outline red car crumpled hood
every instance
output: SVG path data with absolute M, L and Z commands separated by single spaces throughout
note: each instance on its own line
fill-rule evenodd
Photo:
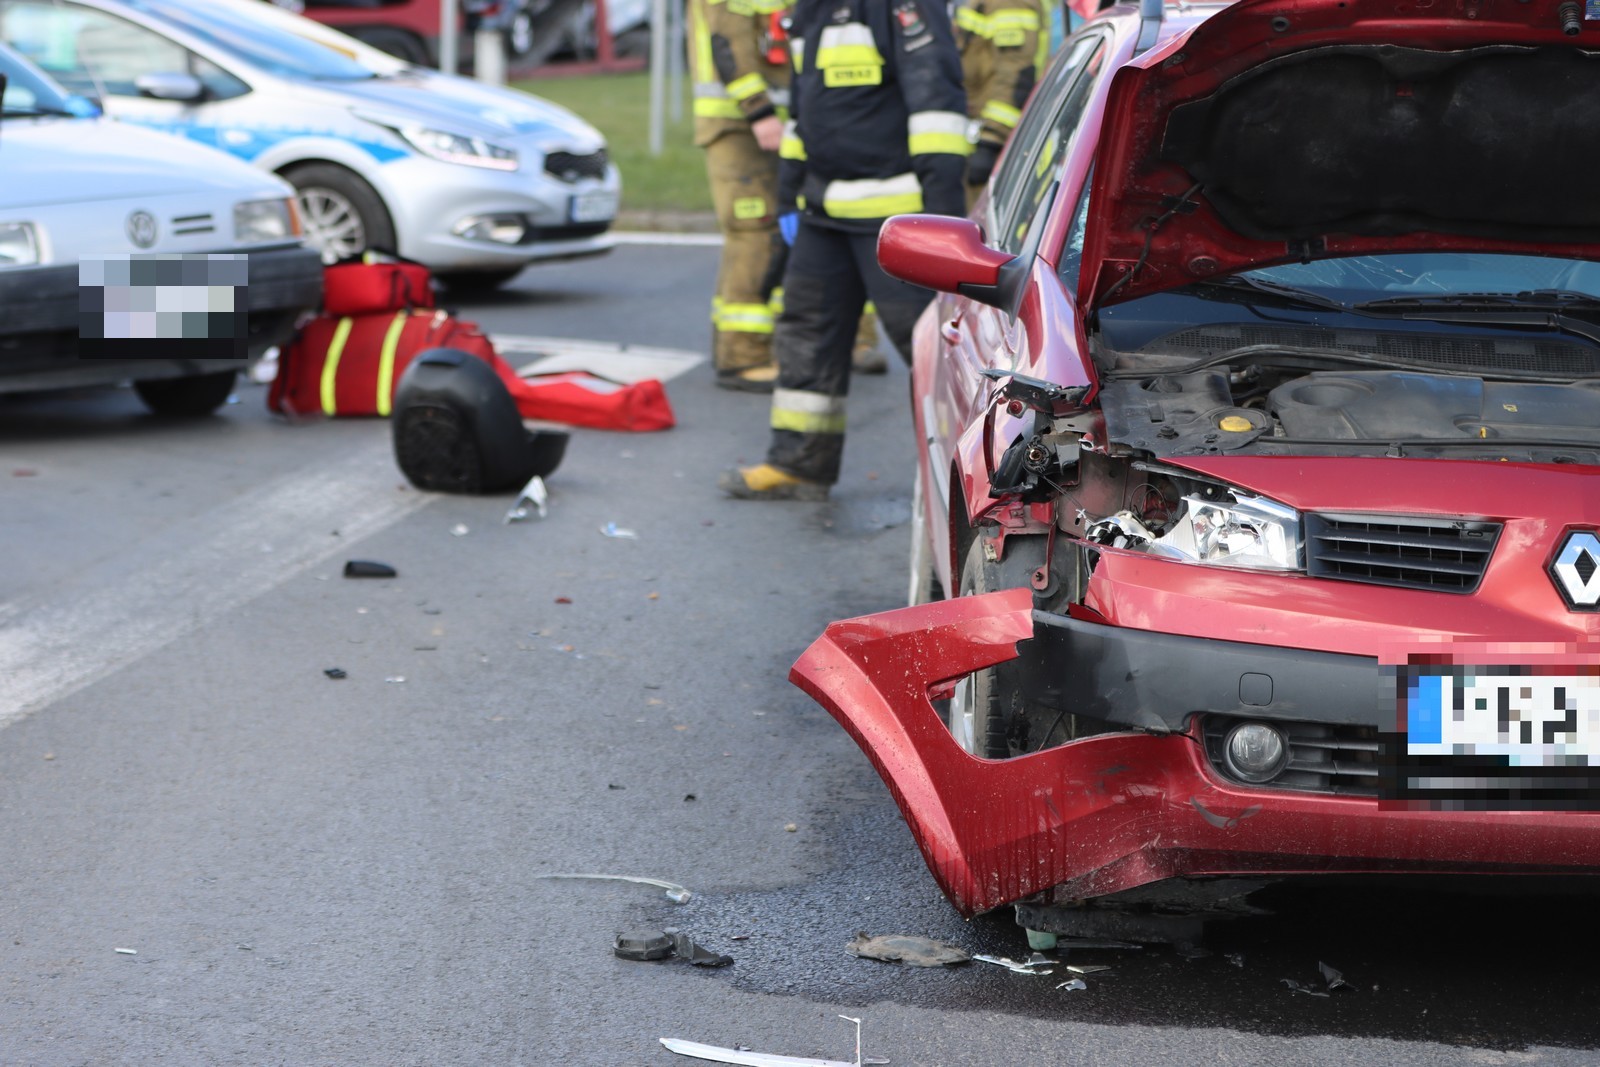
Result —
M 1600 78 L 1596 22 L 1564 35 L 1558 0 L 1473 0 L 1432 6 L 1381 0 L 1241 0 L 1130 62 L 1114 76 L 1093 178 L 1080 296 L 1085 307 L 1112 303 L 1221 274 L 1283 262 L 1411 250 L 1470 250 L 1600 258 L 1600 200 L 1583 191 L 1583 177 L 1600 169 L 1600 111 L 1592 100 Z

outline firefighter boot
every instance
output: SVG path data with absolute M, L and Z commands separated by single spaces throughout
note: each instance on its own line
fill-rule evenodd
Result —
M 829 488 L 827 484 L 799 478 L 769 464 L 764 463 L 753 467 L 737 467 L 724 471 L 718 478 L 718 488 L 735 499 L 823 501 L 828 497 Z
M 852 372 L 859 374 L 879 375 L 887 373 L 887 361 L 881 348 L 877 327 L 877 314 L 870 300 L 860 320 L 852 354 Z

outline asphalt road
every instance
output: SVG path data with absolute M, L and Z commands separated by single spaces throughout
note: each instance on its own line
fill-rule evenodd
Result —
M 507 498 L 429 497 L 403 485 L 381 421 L 278 423 L 251 384 L 217 417 L 181 427 L 149 419 L 128 390 L 0 400 L 0 1064 L 509 1064 L 607 1067 L 688 1063 L 659 1047 L 660 1036 L 849 1061 L 857 1016 L 866 1052 L 898 1065 L 1097 1064 L 1591 1064 L 1598 1061 L 1595 898 L 1353 886 L 1285 887 L 1268 900 L 1276 914 L 1218 930 L 1194 959 L 1168 947 L 1075 953 L 1072 962 L 1112 965 L 1077 990 L 981 964 L 930 971 L 854 959 L 842 949 L 857 931 L 927 935 L 999 955 L 1026 956 L 1024 937 L 1006 913 L 963 923 L 939 896 L 885 790 L 843 730 L 784 679 L 790 663 L 829 621 L 902 603 L 912 457 L 904 371 L 855 381 L 844 477 L 831 503 L 760 505 L 723 500 L 712 486 L 718 468 L 763 453 L 767 401 L 715 390 L 704 363 L 669 384 L 680 426 L 655 436 L 577 432 L 542 521 L 504 525 Z M 504 295 L 462 309 L 493 332 L 704 349 L 713 248 L 624 247 L 605 260 L 528 270 Z M 613 958 L 617 931 L 673 925 L 736 962 L 721 971 Z M 646 884 L 545 878 L 563 872 L 639 875 L 679 882 L 694 894 L 681 905 Z M 1340 968 L 1356 989 L 1317 999 L 1280 980 L 1316 981 L 1319 960 Z M 346 558 L 385 560 L 400 571 L 391 582 L 342 579 Z M 607 522 L 638 538 L 604 537 Z

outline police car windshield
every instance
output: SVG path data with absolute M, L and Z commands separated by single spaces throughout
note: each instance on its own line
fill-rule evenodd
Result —
M 8 115 L 37 115 L 42 114 L 65 115 L 81 113 L 70 109 L 67 94 L 20 57 L 0 45 L 0 77 L 5 78 L 5 89 L 0 101 L 0 113 Z
M 162 19 L 272 74 L 284 77 L 334 81 L 369 80 L 379 75 L 352 57 L 308 36 L 299 35 L 247 10 L 241 11 L 225 4 L 200 3 L 189 0 L 135 0 L 132 6 Z

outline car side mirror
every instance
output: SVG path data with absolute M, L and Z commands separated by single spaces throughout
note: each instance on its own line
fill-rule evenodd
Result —
M 1025 274 L 1022 258 L 985 246 L 980 226 L 968 219 L 945 216 L 912 214 L 892 217 L 881 228 L 877 247 L 878 261 L 886 272 L 909 283 L 942 292 L 955 293 L 1005 310 L 1013 306 Z
M 193 75 L 186 72 L 156 72 L 139 75 L 135 80 L 134 85 L 141 95 L 151 98 L 184 102 L 196 102 L 205 95 L 205 88 L 202 82 Z

